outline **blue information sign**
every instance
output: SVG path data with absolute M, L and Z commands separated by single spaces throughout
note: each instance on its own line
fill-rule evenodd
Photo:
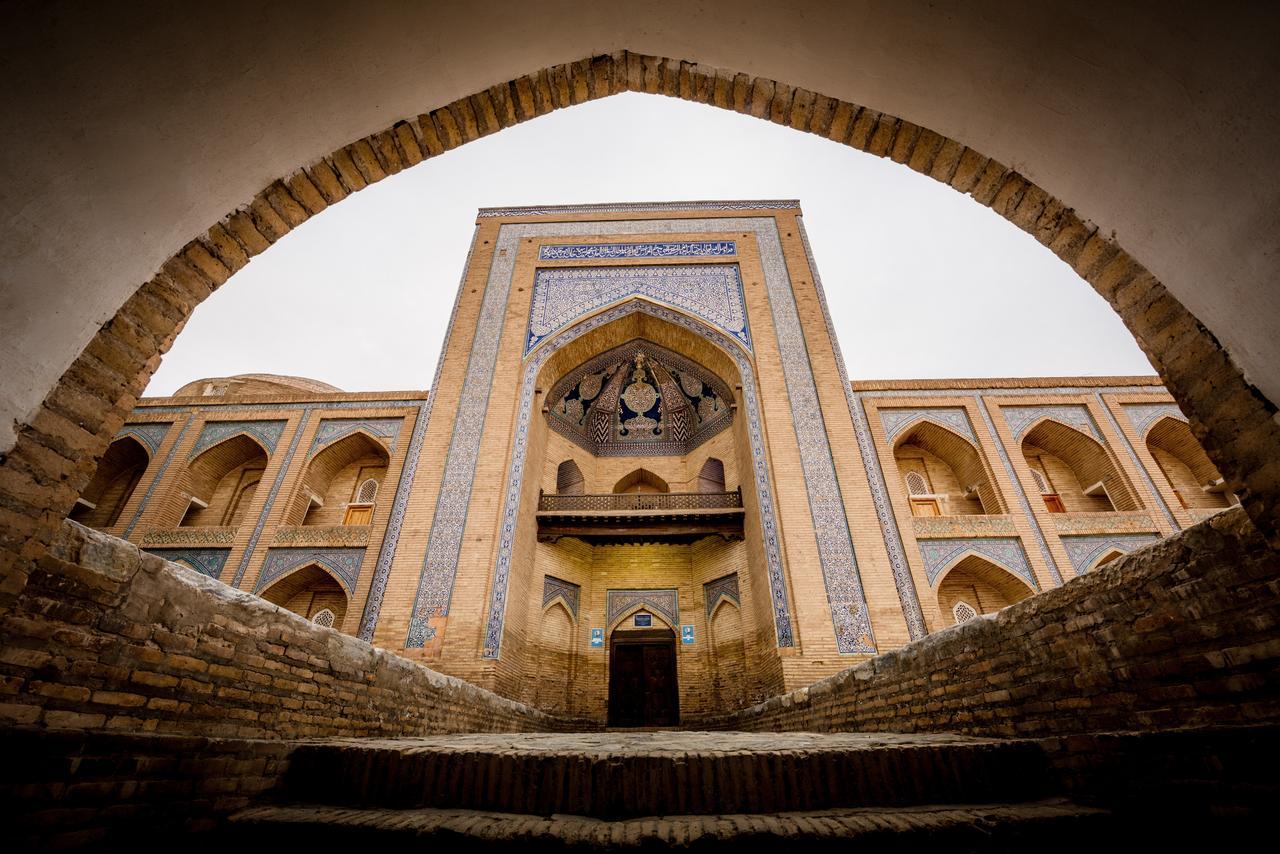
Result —
M 604 630 L 601 628 L 592 628 L 590 638 L 590 646 L 594 648 L 600 648 L 604 646 Z
M 681 640 L 682 644 L 693 644 L 695 641 L 694 625 L 681 625 Z

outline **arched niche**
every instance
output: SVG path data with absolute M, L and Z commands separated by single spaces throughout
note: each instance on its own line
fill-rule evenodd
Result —
M 389 465 L 389 455 L 382 443 L 363 431 L 356 431 L 324 447 L 309 462 L 289 511 L 286 524 L 320 526 L 370 524 L 374 506 Z
M 937 584 L 937 594 L 940 611 L 954 624 L 957 619 L 957 604 L 968 604 L 979 614 L 992 613 L 1030 596 L 1035 592 L 1024 581 L 1008 570 L 985 558 L 975 554 L 969 554 L 961 558 L 942 574 Z
M 1148 430 L 1145 440 L 1148 451 L 1184 510 L 1209 510 L 1228 507 L 1233 503 L 1222 477 L 1191 433 L 1186 422 L 1170 417 L 1162 417 Z
M 1004 510 L 978 449 L 969 441 L 953 431 L 923 418 L 904 431 L 894 443 L 894 456 L 904 489 L 908 495 L 913 515 L 965 515 L 998 514 Z
M 1131 487 L 1105 448 L 1094 438 L 1052 419 L 1045 418 L 1024 434 L 1021 450 L 1049 512 L 1094 512 L 1139 510 L 1140 505 Z
M 145 447 L 131 436 L 125 436 L 112 442 L 101 459 L 92 479 L 75 504 L 69 516 L 72 520 L 93 528 L 106 529 L 114 526 L 150 462 L 150 457 Z
M 557 468 L 556 487 L 557 494 L 568 495 L 579 495 L 584 493 L 584 478 L 581 469 L 573 458 L 560 462 Z
M 638 468 L 620 478 L 614 485 L 611 491 L 616 494 L 627 493 L 666 493 L 670 492 L 669 484 L 662 478 L 645 468 Z
M 540 709 L 553 713 L 568 714 L 573 713 L 573 682 L 575 671 L 574 639 L 576 632 L 576 621 L 561 598 L 555 598 L 543 608 L 537 634 L 538 640 L 536 653 L 537 669 L 534 704 Z
M 713 700 L 711 709 L 712 713 L 732 711 L 745 706 L 746 697 L 747 669 L 743 620 L 740 608 L 736 602 L 724 596 L 714 607 L 708 621 L 712 667 L 712 686 Z
M 1110 563 L 1123 556 L 1126 553 L 1118 549 L 1111 549 L 1102 555 L 1089 567 L 1089 571 L 1095 570 Z
M 179 524 L 184 527 L 237 526 L 245 518 L 268 463 L 268 452 L 254 438 L 242 433 L 231 437 L 205 450 L 191 461 L 179 483 L 179 491 L 191 497 Z
M 324 609 L 333 613 L 332 627 L 341 630 L 348 606 L 348 597 L 343 585 L 318 563 L 309 563 L 280 578 L 258 594 L 264 599 L 311 620 Z
M 722 492 L 726 491 L 725 468 L 723 461 L 715 457 L 709 457 L 703 464 L 699 470 L 697 478 L 697 491 L 701 493 L 711 493 Z

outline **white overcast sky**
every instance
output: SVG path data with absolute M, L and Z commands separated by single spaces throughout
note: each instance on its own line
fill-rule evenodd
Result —
M 423 389 L 430 384 L 479 206 L 703 199 L 799 198 L 851 379 L 1143 374 L 1154 372 L 1119 319 L 1089 286 L 1036 241 L 981 205 L 903 166 L 758 119 L 665 97 L 625 93 L 542 117 L 464 146 L 365 189 L 299 227 L 237 274 L 198 308 L 147 388 L 148 395 L 167 395 L 193 379 L 246 372 L 311 376 L 349 391 Z

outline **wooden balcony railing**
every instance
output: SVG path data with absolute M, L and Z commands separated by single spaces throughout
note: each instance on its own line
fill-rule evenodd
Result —
M 544 494 L 540 496 L 539 511 L 574 513 L 620 511 L 672 511 L 714 509 L 734 509 L 743 507 L 740 489 L 731 492 L 697 493 L 633 493 L 611 494 Z

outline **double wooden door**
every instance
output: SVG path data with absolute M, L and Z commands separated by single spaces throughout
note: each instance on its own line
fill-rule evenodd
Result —
M 641 727 L 674 726 L 679 720 L 674 634 L 669 629 L 627 633 L 633 637 L 620 638 L 615 636 L 611 644 L 609 695 L 609 725 L 617 727 Z

